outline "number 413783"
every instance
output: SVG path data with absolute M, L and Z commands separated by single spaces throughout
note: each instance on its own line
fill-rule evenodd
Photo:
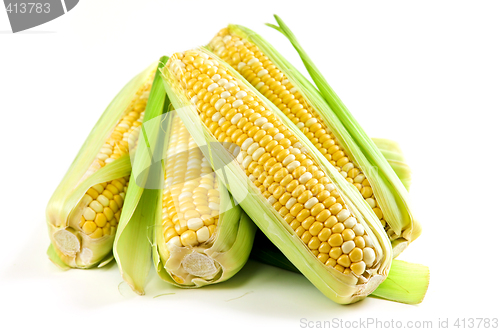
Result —
M 455 320 L 454 326 L 458 328 L 498 328 L 498 318 L 471 318 L 465 319 L 467 318 L 463 318 L 461 319 L 459 318 Z
M 9 14 L 12 13 L 18 13 L 22 14 L 27 13 L 50 13 L 50 3 L 9 3 L 6 9 L 6 10 Z

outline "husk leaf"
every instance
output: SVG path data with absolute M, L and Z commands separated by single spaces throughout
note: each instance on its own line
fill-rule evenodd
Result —
M 157 158 L 158 153 L 162 148 L 161 141 L 157 139 L 161 134 L 161 114 L 165 113 L 169 104 L 157 69 L 146 109 L 136 152 L 133 159 L 133 166 L 128 189 L 123 208 L 113 248 L 114 255 L 123 278 L 136 293 L 143 295 L 147 276 L 151 266 L 151 247 L 148 236 L 154 220 L 160 198 L 158 190 L 151 188 L 147 178 L 157 176 L 161 168 L 161 158 Z M 159 60 L 158 68 L 162 67 L 167 60 L 166 56 Z

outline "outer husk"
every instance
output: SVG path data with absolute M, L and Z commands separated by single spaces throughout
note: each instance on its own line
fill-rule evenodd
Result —
M 110 103 L 84 143 L 75 159 L 49 201 L 46 211 L 47 224 L 51 243 L 47 253 L 52 261 L 62 268 L 89 268 L 97 266 L 102 266 L 112 260 L 112 248 L 114 236 L 110 235 L 97 239 L 93 239 L 77 229 L 79 217 L 84 209 L 80 201 L 88 189 L 93 185 L 129 175 L 131 170 L 130 158 L 126 155 L 100 169 L 82 181 L 83 176 L 88 169 L 107 138 L 131 102 L 135 94 L 145 82 L 157 64 L 154 63 L 130 81 Z
M 352 275 L 346 275 L 327 267 L 317 259 L 289 226 L 264 198 L 254 184 L 250 182 L 244 173 L 233 158 L 223 151 L 213 153 L 210 148 L 207 157 L 213 165 L 226 165 L 219 168 L 215 167 L 216 171 L 220 178 L 227 179 L 224 183 L 235 199 L 266 235 L 305 276 L 321 291 L 328 297 L 336 302 L 345 304 L 359 301 L 368 295 L 384 280 L 388 273 L 392 258 L 392 251 L 389 240 L 376 217 L 360 195 L 355 192 L 355 188 L 344 179 L 313 146 L 301 132 L 278 110 L 236 72 L 230 66 L 226 65 L 228 70 L 236 77 L 240 84 L 244 85 L 262 99 L 266 106 L 278 116 L 300 140 L 303 145 L 309 150 L 311 156 L 324 170 L 343 195 L 348 207 L 363 225 L 375 244 L 377 255 L 381 258 L 376 275 L 370 278 L 366 283 L 357 285 L 358 279 Z M 194 105 L 188 100 L 172 73 L 165 67 L 162 71 L 167 93 L 179 115 L 199 146 L 206 145 L 210 147 L 218 142 L 200 120 Z M 200 50 L 208 54 L 224 64 L 217 56 L 205 50 Z
M 376 138 L 372 138 L 372 140 L 385 158 L 405 187 L 408 192 L 410 190 L 411 182 L 411 170 L 404 157 L 404 155 L 398 143 L 394 141 L 388 139 Z
M 149 178 L 157 177 L 160 173 L 162 161 L 161 156 L 162 147 L 160 138 L 162 125 L 160 116 L 167 111 L 169 103 L 162 85 L 161 79 L 157 70 L 146 109 L 136 152 L 133 159 L 133 165 L 127 194 L 125 199 L 113 249 L 114 255 L 123 278 L 136 293 L 143 295 L 147 276 L 151 266 L 151 245 L 149 239 L 158 203 L 161 197 L 158 190 L 149 182 Z M 158 62 L 158 69 L 168 60 L 163 56 Z
M 363 171 L 370 183 L 387 222 L 395 233 L 392 239 L 393 252 L 395 257 L 407 247 L 409 242 L 413 241 L 420 233 L 420 226 L 414 219 L 409 208 L 407 191 L 390 166 L 373 143 L 367 136 L 364 140 L 356 140 L 355 134 L 364 130 L 358 125 L 349 127 L 341 120 L 337 113 L 332 111 L 333 106 L 326 102 L 326 98 L 270 44 L 260 36 L 251 30 L 240 25 L 229 25 L 230 32 L 238 35 L 257 45 L 266 56 L 270 58 L 274 65 L 280 69 L 315 109 L 338 140 L 349 156 Z M 289 35 L 279 28 L 273 26 L 282 32 L 294 43 Z M 381 157 L 375 160 L 370 157 L 373 153 Z
M 393 260 L 388 276 L 370 295 L 370 296 L 407 304 L 417 304 L 422 302 L 428 289 L 430 275 L 428 267 L 423 265 L 411 263 L 399 260 Z M 301 273 L 261 232 L 257 232 L 255 237 L 254 246 L 250 257 L 255 260 L 287 270 L 297 273 Z

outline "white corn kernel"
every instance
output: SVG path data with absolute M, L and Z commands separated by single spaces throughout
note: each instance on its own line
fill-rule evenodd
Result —
M 264 125 L 264 124 L 268 122 L 267 118 L 263 117 L 261 117 L 257 119 L 254 123 L 256 126 L 260 127 Z
M 344 254 L 348 254 L 349 253 L 355 248 L 355 244 L 354 241 L 350 240 L 352 241 L 347 241 L 343 243 L 341 247 Z
M 238 99 L 241 99 L 247 96 L 247 93 L 246 92 L 241 90 L 242 91 L 240 91 L 234 96 Z
M 348 218 L 343 222 L 345 223 L 343 223 L 346 228 L 353 228 L 356 224 L 357 222 L 355 218 L 354 217 L 350 217 Z
M 245 151 L 250 147 L 250 145 L 254 143 L 254 140 L 251 138 L 247 138 L 243 143 L 241 147 L 242 150 Z
M 315 197 L 313 197 L 309 199 L 304 205 L 304 206 L 306 209 L 310 209 L 320 201 Z
M 312 175 L 310 172 L 306 172 L 301 176 L 300 176 L 298 180 L 299 180 L 299 182 L 303 184 L 307 182 L 312 179 L 313 176 Z
M 192 218 L 187 221 L 187 227 L 192 230 L 197 230 L 204 226 L 204 222 L 199 218 Z
M 209 202 L 208 206 L 211 210 L 215 210 L 218 211 L 219 209 L 219 204 L 213 202 Z
M 255 161 L 257 161 L 266 151 L 263 147 L 259 147 L 252 155 L 252 159 Z
M 362 225 L 358 223 L 352 228 L 354 232 L 356 235 L 357 236 L 362 236 L 364 233 L 364 229 Z
M 300 166 L 302 164 L 299 161 L 295 160 L 294 162 L 293 160 L 290 164 L 289 163 L 286 167 L 289 172 L 293 172 L 296 168 Z
M 234 115 L 231 119 L 231 123 L 234 125 L 238 124 L 236 123 L 244 116 L 240 113 L 238 113 Z
M 297 201 L 297 199 L 293 197 L 290 197 L 288 201 L 286 202 L 285 206 L 289 211 Z
M 180 237 L 178 236 L 176 236 L 172 238 L 167 242 L 167 244 L 169 247 L 174 246 L 181 247 L 182 245 L 180 239 Z
M 343 222 L 350 216 L 350 212 L 348 210 L 344 209 L 342 209 L 336 216 L 339 222 Z
M 243 105 L 244 104 L 243 101 L 238 99 L 239 100 L 234 101 L 232 104 L 232 106 L 233 108 L 237 108 Z
M 226 103 L 226 100 L 223 98 L 220 99 L 215 103 L 214 108 L 218 111 L 220 110 L 222 106 Z
M 204 226 L 203 227 L 196 231 L 197 239 L 199 243 L 202 243 L 206 241 L 210 238 L 210 233 L 208 227 Z
M 248 147 L 247 152 L 250 156 L 251 155 L 261 146 L 259 144 L 255 142 L 256 143 L 254 143 Z
M 366 247 L 363 250 L 363 260 L 365 263 L 367 267 L 371 267 L 375 260 L 375 252 L 372 248 Z
M 218 87 L 220 86 L 216 83 L 213 83 L 209 85 L 207 89 L 208 92 L 212 92 L 214 90 Z
M 86 207 L 88 208 L 85 208 L 83 215 L 86 220 L 94 220 L 96 216 L 96 214 L 94 210 L 93 211 L 90 207 Z

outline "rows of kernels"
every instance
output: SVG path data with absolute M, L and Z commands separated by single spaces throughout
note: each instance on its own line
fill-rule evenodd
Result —
M 153 74 L 148 79 L 136 93 L 132 101 L 125 111 L 123 116 L 119 121 L 101 148 L 95 159 L 87 171 L 83 178 L 85 179 L 99 169 L 135 149 L 143 118 L 153 79 Z
M 149 94 L 150 84 L 147 84 L 142 90 L 142 92 L 134 100 L 127 110 L 125 115 L 114 129 L 112 133 L 100 151 L 97 157 L 102 167 L 103 166 L 117 159 L 123 155 L 129 153 L 129 146 L 129 142 L 133 144 L 137 141 L 140 125 L 141 127 Z
M 375 263 L 375 252 L 370 242 L 366 243 L 367 235 L 362 225 L 353 217 L 333 184 L 318 167 L 301 146 L 298 140 L 262 102 L 245 85 L 240 85 L 230 73 L 214 59 L 199 51 L 190 51 L 183 53 L 178 53 L 171 57 L 167 65 L 169 69 L 186 89 L 186 94 L 197 107 L 200 118 L 219 142 L 234 143 L 240 147 L 240 152 L 236 159 L 246 174 L 273 207 L 284 219 L 321 262 L 344 272 L 347 267 L 359 276 Z M 362 253 L 360 260 L 358 250 L 349 258 L 354 248 L 360 249 Z
M 165 242 L 181 246 L 194 246 L 207 242 L 215 232 L 219 217 L 219 198 L 218 183 L 210 165 L 177 115 L 173 121 L 171 138 L 167 153 L 165 177 L 165 187 L 162 205 L 162 221 L 164 238 Z
M 381 209 L 377 205 L 371 186 L 363 173 L 349 158 L 333 134 L 326 126 L 313 108 L 280 70 L 259 49 L 256 45 L 231 33 L 226 29 L 222 29 L 209 45 L 215 53 L 234 68 L 265 96 L 279 108 L 307 137 L 326 158 L 349 182 L 354 184 L 364 197 L 384 226 L 386 226 Z
M 115 127 L 113 132 L 101 149 L 97 157 L 101 167 L 117 159 L 123 155 L 129 153 L 129 142 L 133 144 L 137 141 L 139 131 L 138 130 L 142 124 L 147 98 L 145 99 L 140 99 L 135 105 L 132 111 L 127 114 L 124 118 L 120 120 L 119 124 Z
M 124 177 L 115 180 L 95 185 L 87 190 L 85 199 L 91 203 L 85 207 L 79 226 L 83 232 L 93 238 L 99 238 L 108 235 L 114 235 L 116 231 L 128 186 L 128 177 Z

